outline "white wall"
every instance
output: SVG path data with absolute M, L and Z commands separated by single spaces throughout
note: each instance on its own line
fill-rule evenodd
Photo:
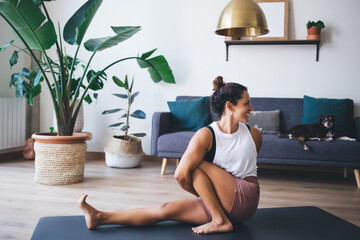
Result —
M 103 151 L 113 132 L 105 126 L 115 121 L 115 116 L 102 116 L 101 111 L 114 107 L 125 107 L 111 93 L 120 92 L 110 80 L 112 74 L 123 78 L 124 74 L 135 75 L 135 90 L 141 91 L 133 107 L 143 109 L 148 116 L 146 121 L 133 120 L 131 129 L 136 132 L 146 131 L 148 135 L 143 140 L 144 151 L 150 153 L 151 118 L 154 111 L 168 111 L 166 101 L 174 100 L 176 95 L 211 95 L 212 81 L 217 75 L 223 75 L 226 81 L 234 81 L 248 86 L 250 95 L 258 97 L 301 97 L 305 94 L 315 97 L 338 98 L 352 98 L 355 103 L 355 115 L 360 116 L 360 84 L 358 70 L 360 59 L 360 32 L 356 30 L 356 24 L 360 22 L 360 0 L 290 0 L 289 27 L 289 39 L 306 39 L 305 23 L 309 20 L 323 20 L 327 27 L 323 30 L 319 62 L 315 62 L 315 46 L 310 45 L 252 46 L 230 46 L 229 61 L 225 62 L 225 51 L 224 38 L 214 34 L 218 19 L 228 0 L 209 1 L 205 0 L 130 0 L 105 0 L 94 19 L 85 39 L 113 35 L 109 26 L 141 25 L 143 29 L 132 38 L 109 50 L 99 53 L 91 66 L 95 69 L 100 69 L 115 59 L 138 54 L 158 47 L 157 53 L 165 55 L 174 73 L 177 84 L 173 85 L 162 83 L 154 84 L 144 70 L 139 70 L 135 62 L 120 64 L 108 71 L 109 81 L 101 93 L 97 104 L 85 106 L 85 130 L 93 133 L 94 139 L 88 143 L 88 151 Z M 67 20 L 84 1 L 61 0 L 49 4 L 51 13 L 54 19 L 59 19 L 63 27 Z M 47 131 L 52 121 L 52 107 L 48 98 L 43 96 L 41 106 L 41 131 Z M 86 60 L 89 54 L 83 49 L 79 58 Z M 71 47 L 66 47 L 67 52 L 71 52 Z

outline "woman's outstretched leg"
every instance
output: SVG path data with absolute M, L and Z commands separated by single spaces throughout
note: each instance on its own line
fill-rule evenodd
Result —
M 203 161 L 193 173 L 193 184 L 194 188 L 205 204 L 208 208 L 212 216 L 212 220 L 211 221 L 193 229 L 194 232 L 204 234 L 219 232 L 228 232 L 233 230 L 232 224 L 225 214 L 224 210 L 229 211 L 231 207 L 234 196 L 234 178 L 228 173 L 222 169 L 212 164 Z
M 180 200 L 162 204 L 152 208 L 140 208 L 114 212 L 105 212 L 97 210 L 86 202 L 87 195 L 83 194 L 80 198 L 78 203 L 80 208 L 83 210 L 87 226 L 90 229 L 96 228 L 97 226 L 111 224 L 116 224 L 136 226 L 143 226 L 155 223 L 160 221 L 171 220 L 195 224 L 203 224 L 210 221 L 206 212 L 198 201 L 197 199 L 190 199 Z

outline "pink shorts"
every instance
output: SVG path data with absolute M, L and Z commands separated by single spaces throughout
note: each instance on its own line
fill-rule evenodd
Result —
M 229 212 L 225 212 L 227 216 L 232 223 L 239 223 L 247 220 L 251 218 L 255 213 L 258 207 L 260 191 L 258 182 L 256 177 L 248 177 L 245 179 L 238 178 L 234 178 L 235 186 L 235 192 L 233 201 L 231 209 Z M 197 198 L 200 203 L 206 211 L 209 217 L 209 221 L 211 221 L 212 217 L 210 212 L 201 198 Z

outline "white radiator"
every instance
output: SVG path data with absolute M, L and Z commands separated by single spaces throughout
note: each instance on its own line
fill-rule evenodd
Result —
M 25 123 L 26 119 L 25 111 L 26 99 L 10 98 L 0 98 L 0 150 L 8 149 L 13 148 L 20 147 L 24 146 L 25 138 Z

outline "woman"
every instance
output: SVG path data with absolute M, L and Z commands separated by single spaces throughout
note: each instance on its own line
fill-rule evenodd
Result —
M 181 200 L 165 203 L 152 208 L 133 209 L 116 212 L 103 212 L 94 208 L 85 201 L 87 196 L 83 194 L 79 201 L 79 207 L 83 210 L 88 228 L 92 229 L 99 225 L 110 224 L 117 224 L 137 226 L 142 226 L 166 220 L 172 220 L 201 225 L 192 229 L 195 233 L 204 234 L 219 232 L 228 232 L 233 230 L 233 224 L 249 219 L 256 211 L 259 199 L 259 186 L 257 181 L 256 158 L 262 143 L 262 137 L 260 131 L 241 122 L 247 122 L 252 108 L 246 87 L 236 83 L 225 83 L 220 75 L 213 82 L 214 92 L 211 98 L 211 107 L 221 120 L 214 122 L 208 127 L 204 127 L 195 133 L 186 150 L 175 173 L 175 178 L 183 189 L 197 196 L 197 198 Z

